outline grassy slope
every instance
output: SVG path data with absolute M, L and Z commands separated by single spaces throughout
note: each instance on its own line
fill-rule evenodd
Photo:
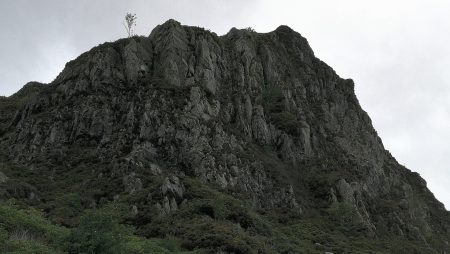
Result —
M 130 214 L 127 203 L 139 201 L 139 193 L 129 196 L 125 196 L 113 203 L 108 203 L 97 209 L 76 212 L 73 216 L 78 218 L 71 229 L 52 223 L 41 212 L 22 204 L 15 204 L 11 201 L 0 203 L 0 252 L 5 253 L 96 253 L 181 253 L 185 251 L 193 251 L 197 253 L 208 253 L 218 249 L 236 253 L 322 253 L 327 250 L 336 253 L 433 253 L 419 242 L 409 241 L 403 238 L 372 238 L 367 236 L 350 207 L 338 206 L 324 210 L 322 214 L 308 217 L 282 212 L 276 214 L 252 209 L 247 202 L 238 199 L 219 191 L 214 187 L 186 177 L 184 183 L 192 200 L 177 211 L 165 217 L 154 215 L 152 220 L 136 230 L 132 225 L 138 218 Z M 68 205 L 67 209 L 72 211 Z
M 179 240 L 175 238 L 155 239 L 148 239 L 134 235 L 132 227 L 124 224 L 119 224 L 120 213 L 115 205 L 110 205 L 101 209 L 85 211 L 80 217 L 80 222 L 78 226 L 70 229 L 62 226 L 53 224 L 42 216 L 44 215 L 35 209 L 15 204 L 13 200 L 0 203 L 0 253 L 40 253 L 44 254 L 59 253 L 149 253 L 188 253 L 181 250 Z

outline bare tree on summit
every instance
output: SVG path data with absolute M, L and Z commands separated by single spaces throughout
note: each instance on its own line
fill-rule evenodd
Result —
M 127 13 L 125 16 L 125 22 L 123 24 L 127 32 L 128 36 L 128 37 L 132 37 L 134 34 L 133 26 L 136 26 L 136 18 L 137 20 L 136 14 Z

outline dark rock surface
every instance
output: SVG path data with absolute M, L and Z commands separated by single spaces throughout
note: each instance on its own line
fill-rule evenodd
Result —
M 435 199 L 422 178 L 399 164 L 384 147 L 372 125 L 369 117 L 361 108 L 355 95 L 353 80 L 340 78 L 328 65 L 316 58 L 306 39 L 288 27 L 281 26 L 271 33 L 260 34 L 248 29 L 232 29 L 226 35 L 220 36 L 200 28 L 180 25 L 177 21 L 170 20 L 151 31 L 150 37 L 134 37 L 100 45 L 70 62 L 51 84 L 30 83 L 12 97 L 0 98 L 0 157 L 3 167 L 16 167 L 15 171 L 0 169 L 1 198 L 26 198 L 40 203 L 55 199 L 54 188 L 67 192 L 81 187 L 85 196 L 90 198 L 92 208 L 106 201 L 146 191 L 145 202 L 133 204 L 133 213 L 139 214 L 146 209 L 156 209 L 159 216 L 167 216 L 190 202 L 183 179 L 192 178 L 216 185 L 219 191 L 250 201 L 255 209 L 267 211 L 291 211 L 304 217 L 337 204 L 345 204 L 355 209 L 356 215 L 364 224 L 364 235 L 375 238 L 386 233 L 422 241 L 426 246 L 435 235 L 447 237 L 447 250 L 450 231 L 450 216 L 441 203 Z M 20 177 L 16 170 L 30 172 L 37 180 L 12 188 L 7 182 Z M 151 176 L 162 181 L 150 182 Z

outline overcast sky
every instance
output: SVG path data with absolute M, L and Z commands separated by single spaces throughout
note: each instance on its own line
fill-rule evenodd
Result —
M 62 69 L 65 63 L 100 43 L 125 37 L 126 33 L 121 23 L 126 12 L 136 13 L 138 17 L 136 31 L 138 35 L 148 35 L 152 28 L 170 18 L 174 18 L 184 24 L 205 27 L 220 35 L 229 31 L 231 27 L 243 28 L 251 26 L 258 32 L 268 32 L 283 24 L 288 25 L 308 39 L 317 56 L 334 68 L 341 77 L 354 79 L 356 92 L 363 109 L 368 112 L 385 146 L 397 159 L 400 163 L 421 174 L 438 199 L 450 209 L 450 70 L 450 0 L 384 0 L 372 1 L 350 0 L 281 1 L 257 0 L 181 0 L 177 1 L 163 0 L 158 1 L 52 0 L 0 0 L 0 23 L 2 27 L 0 34 L 0 95 L 10 96 L 29 81 L 51 82 Z

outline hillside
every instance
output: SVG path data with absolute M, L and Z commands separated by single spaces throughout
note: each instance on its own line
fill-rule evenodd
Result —
M 202 28 L 185 26 L 172 19 L 155 28 L 148 37 L 133 37 L 99 45 L 68 63 L 54 81 L 48 84 L 30 83 L 13 96 L 0 99 L 0 243 L 5 253 L 33 253 L 33 249 L 42 248 L 41 253 L 295 253 L 448 253 L 450 237 L 450 214 L 427 188 L 426 183 L 419 175 L 400 165 L 384 147 L 367 114 L 361 108 L 355 95 L 353 80 L 340 78 L 331 67 L 317 58 L 305 38 L 285 25 L 269 33 L 257 33 L 249 29 L 232 29 L 222 37 Z

